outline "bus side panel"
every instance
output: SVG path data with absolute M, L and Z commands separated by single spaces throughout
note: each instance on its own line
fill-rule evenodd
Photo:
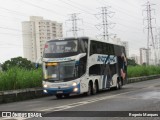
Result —
M 117 74 L 117 57 L 114 55 L 109 55 L 93 54 L 95 55 L 91 55 L 89 59 L 89 75 L 92 76 L 99 76 L 98 80 L 99 88 L 100 89 L 104 89 L 109 88 L 113 86 L 116 86 L 117 78 L 118 77 Z
M 86 78 L 89 78 L 85 75 L 81 77 L 80 80 L 80 93 L 84 93 L 88 91 L 88 79 Z
M 119 52 L 117 60 L 118 62 L 118 73 L 122 80 L 123 84 L 126 84 L 127 82 L 127 60 L 124 47 L 121 47 L 120 50 L 120 54 Z

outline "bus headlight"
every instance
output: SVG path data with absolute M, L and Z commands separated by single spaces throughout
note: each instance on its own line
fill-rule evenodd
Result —
M 46 88 L 49 86 L 46 84 L 44 84 L 43 87 Z
M 73 81 L 72 86 L 76 86 L 77 84 L 78 83 L 74 82 Z
M 47 90 L 43 90 L 44 93 L 47 93 Z
M 73 91 L 73 92 L 77 92 L 78 90 L 78 88 L 74 88 Z

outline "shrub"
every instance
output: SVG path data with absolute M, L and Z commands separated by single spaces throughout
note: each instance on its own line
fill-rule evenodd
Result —
M 15 67 L 12 68 L 4 72 L 0 72 L 0 91 L 3 90 L 9 90 L 20 89 L 27 88 L 40 87 L 42 82 L 42 69 L 38 69 L 34 70 L 36 69 L 29 70 L 21 68 Z
M 160 74 L 160 67 L 156 66 L 128 66 L 128 71 L 127 69 L 128 75 L 129 78 L 134 77 L 147 76 L 151 75 Z

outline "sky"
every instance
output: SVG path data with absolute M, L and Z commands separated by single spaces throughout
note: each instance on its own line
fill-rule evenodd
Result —
M 113 12 L 108 19 L 112 23 L 116 23 L 111 25 L 110 24 L 109 33 L 112 34 L 116 34 L 117 38 L 119 38 L 123 41 L 129 41 L 129 53 L 130 55 L 134 54 L 139 55 L 139 48 L 147 46 L 147 32 L 144 28 L 148 25 L 142 20 L 146 18 L 145 6 L 143 6 L 148 0 L 29 0 L 0 0 L 0 58 L 0 64 L 11 58 L 19 56 L 23 56 L 23 50 L 22 27 L 22 21 L 29 21 L 29 16 L 41 16 L 45 19 L 51 20 L 63 23 L 63 28 L 64 32 L 63 33 L 64 37 L 68 37 L 72 34 L 66 34 L 66 31 L 71 28 L 71 24 L 68 20 L 70 19 L 70 14 L 75 13 L 79 13 L 77 17 L 81 19 L 78 22 L 78 27 L 84 30 L 84 36 L 94 37 L 94 38 L 102 33 L 102 30 L 95 27 L 95 25 L 102 24 L 102 21 L 100 15 L 94 15 L 101 13 L 101 7 L 109 6 L 109 11 Z M 152 17 L 157 19 L 152 21 L 153 27 L 160 27 L 160 0 L 151 0 L 150 2 L 154 4 L 152 7 L 155 11 L 152 12 Z M 155 36 L 156 34 L 156 30 L 152 29 Z M 82 30 L 77 34 L 83 35 Z M 113 36 L 110 37 L 113 38 Z

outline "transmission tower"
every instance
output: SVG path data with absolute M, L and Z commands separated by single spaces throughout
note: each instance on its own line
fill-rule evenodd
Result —
M 146 7 L 145 8 L 143 11 L 145 11 L 147 14 L 146 18 L 144 20 L 148 21 L 147 22 L 147 26 L 145 27 L 147 30 L 147 57 L 146 55 L 147 59 L 147 65 L 151 64 L 150 63 L 150 59 L 152 58 L 150 58 L 153 53 L 155 65 L 157 64 L 157 57 L 156 53 L 155 49 L 156 51 L 155 46 L 155 42 L 153 32 L 153 28 L 156 28 L 152 26 L 152 20 L 154 19 L 156 19 L 152 17 L 152 11 L 156 11 L 155 10 L 150 8 L 154 5 L 156 4 L 151 4 L 148 0 L 147 3 L 144 5 L 142 5 Z
M 72 23 L 71 27 L 72 25 L 71 29 L 66 31 L 66 36 L 67 34 L 67 32 L 72 32 L 72 33 L 74 37 L 78 37 L 78 31 L 82 31 L 80 30 L 84 31 L 82 30 L 84 29 L 78 28 L 78 21 L 81 20 L 81 21 L 83 20 L 79 18 L 76 16 L 80 13 L 72 13 L 74 14 L 70 14 L 70 19 L 68 20 L 66 20 L 66 22 L 69 21 L 71 21 L 71 25 Z M 84 35 L 84 32 L 83 33 Z
M 116 23 L 111 23 L 109 20 L 109 18 L 113 17 L 114 12 L 110 11 L 109 10 L 110 6 L 106 7 L 101 7 L 100 10 L 101 8 L 101 13 L 95 14 L 95 15 L 97 19 L 102 18 L 102 22 L 100 24 L 96 25 L 95 25 L 98 30 L 99 30 L 103 29 L 102 34 L 99 36 L 102 36 L 103 40 L 106 40 L 106 38 L 108 42 L 111 34 L 109 34 L 109 29 L 110 29 L 114 28 L 110 26 Z M 98 16 L 100 17 L 97 17 Z
M 157 54 L 158 58 L 157 56 L 158 63 L 160 66 L 160 28 L 158 28 L 158 31 L 156 37 L 157 35 L 157 42 L 158 42 L 157 46 L 158 50 L 157 49 L 158 54 L 157 52 L 158 56 Z

